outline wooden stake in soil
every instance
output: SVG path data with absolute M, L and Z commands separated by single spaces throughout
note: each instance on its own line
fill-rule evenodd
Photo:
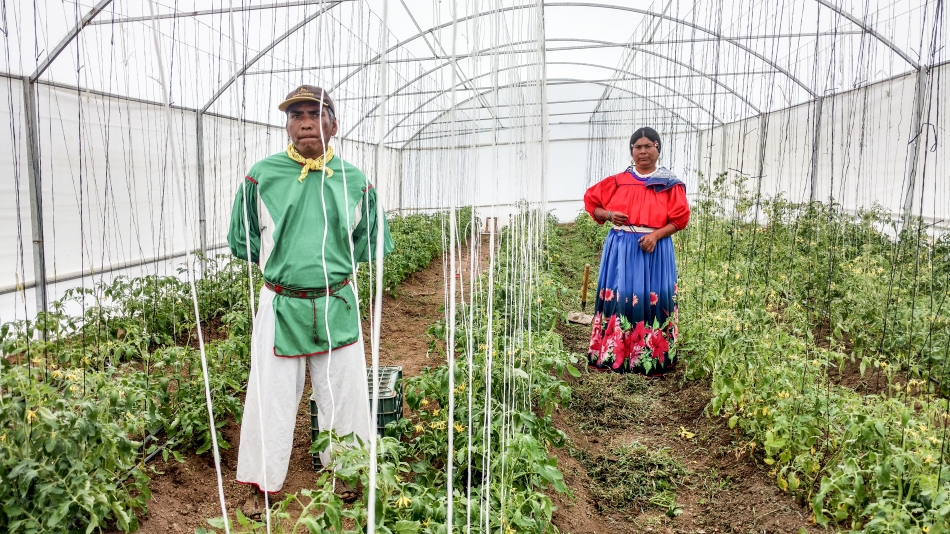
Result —
M 587 297 L 588 293 L 589 280 L 590 268 L 591 268 L 590 264 L 585 264 L 585 268 L 582 289 L 582 293 L 581 306 L 582 312 L 586 312 Z
M 585 325 L 591 325 L 592 323 L 593 316 L 586 313 L 587 296 L 589 284 L 590 264 L 586 264 L 585 269 L 582 287 L 581 306 L 582 311 L 580 312 L 572 311 L 567 313 L 567 320 L 573 323 Z

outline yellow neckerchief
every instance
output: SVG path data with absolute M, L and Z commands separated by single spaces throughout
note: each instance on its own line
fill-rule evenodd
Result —
M 334 157 L 334 152 L 332 147 L 328 145 L 323 155 L 315 159 L 305 158 L 297 152 L 295 147 L 292 143 L 288 145 L 287 152 L 288 157 L 294 161 L 302 165 L 302 169 L 298 181 L 302 183 L 308 175 L 309 171 L 325 171 L 327 178 L 332 177 L 333 171 L 329 168 L 324 166 Z

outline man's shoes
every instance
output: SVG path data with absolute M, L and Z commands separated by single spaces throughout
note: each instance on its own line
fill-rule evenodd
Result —
M 357 500 L 360 496 L 358 489 L 354 488 L 342 479 L 337 479 L 335 492 L 339 495 L 342 501 L 347 504 L 351 504 Z
M 240 509 L 244 516 L 252 520 L 256 521 L 260 520 L 264 511 L 263 508 L 263 494 L 256 488 L 252 486 L 252 492 L 241 506 Z

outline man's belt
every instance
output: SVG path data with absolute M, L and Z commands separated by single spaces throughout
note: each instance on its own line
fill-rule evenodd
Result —
M 328 296 L 339 298 L 345 302 L 344 298 L 335 294 L 350 283 L 349 278 L 344 278 L 342 281 L 332 285 L 328 288 L 298 288 L 274 283 L 265 279 L 264 282 L 265 287 L 277 294 L 293 298 L 305 299 L 309 300 L 321 298 Z
M 319 344 L 319 338 L 317 324 L 317 320 L 316 299 L 322 298 L 327 296 L 339 299 L 346 305 L 348 310 L 352 308 L 345 298 L 337 293 L 351 282 L 347 277 L 342 281 L 332 285 L 328 288 L 298 288 L 277 284 L 264 279 L 264 285 L 270 290 L 279 295 L 294 298 L 310 300 L 312 305 L 313 311 L 312 333 L 314 342 Z

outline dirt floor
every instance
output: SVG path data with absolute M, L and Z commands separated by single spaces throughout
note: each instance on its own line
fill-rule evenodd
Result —
M 555 450 L 562 472 L 575 498 L 557 496 L 554 521 L 561 531 L 576 534 L 611 532 L 622 533 L 656 532 L 665 533 L 776 533 L 823 532 L 822 528 L 809 523 L 810 511 L 789 494 L 780 491 L 765 465 L 753 458 L 723 420 L 707 418 L 705 410 L 710 394 L 707 383 L 685 381 L 677 371 L 658 379 L 640 379 L 637 392 L 631 395 L 631 417 L 599 417 L 588 410 L 563 409 L 556 417 L 557 424 L 568 436 L 575 451 Z M 672 509 L 647 502 L 635 502 L 621 508 L 595 500 L 596 484 L 575 456 L 603 453 L 637 442 L 651 452 L 666 449 L 668 456 L 686 470 L 685 482 L 675 490 L 675 504 Z M 575 352 L 586 350 L 590 327 L 570 325 L 561 327 L 566 347 Z M 625 380 L 621 375 L 593 375 L 585 373 L 574 381 L 575 394 L 587 380 L 614 382 Z
M 568 435 L 570 446 L 553 450 L 573 496 L 552 495 L 557 508 L 553 519 L 560 531 L 578 534 L 614 532 L 618 534 L 640 532 L 681 533 L 777 533 L 822 532 L 807 521 L 809 511 L 792 497 L 780 491 L 766 469 L 738 445 L 724 421 L 708 419 L 703 411 L 710 395 L 707 384 L 685 381 L 675 373 L 662 379 L 644 381 L 630 400 L 636 408 L 619 422 L 594 421 L 597 416 L 567 407 L 556 413 L 556 424 Z M 426 327 L 443 317 L 444 290 L 447 286 L 442 261 L 437 261 L 400 284 L 397 298 L 384 296 L 380 364 L 402 366 L 405 376 L 418 375 L 423 368 L 442 363 L 427 354 Z M 141 518 L 140 532 L 162 534 L 192 533 L 210 517 L 220 516 L 212 455 L 188 455 L 184 463 L 155 461 L 148 513 Z M 595 500 L 597 487 L 579 458 L 611 454 L 617 447 L 636 442 L 651 450 L 667 449 L 670 460 L 685 468 L 682 483 L 675 489 L 673 506 L 636 501 L 620 507 Z M 284 492 L 296 492 L 313 484 L 318 476 L 311 468 L 308 392 L 300 403 L 293 453 Z M 222 474 L 227 508 L 231 512 L 245 500 L 248 490 L 234 481 L 240 427 L 232 421 L 222 431 L 232 448 L 222 451 Z M 563 326 L 565 346 L 580 354 L 586 346 L 589 326 Z M 584 374 L 573 385 L 581 386 L 594 375 Z M 465 268 L 459 280 L 468 280 Z

